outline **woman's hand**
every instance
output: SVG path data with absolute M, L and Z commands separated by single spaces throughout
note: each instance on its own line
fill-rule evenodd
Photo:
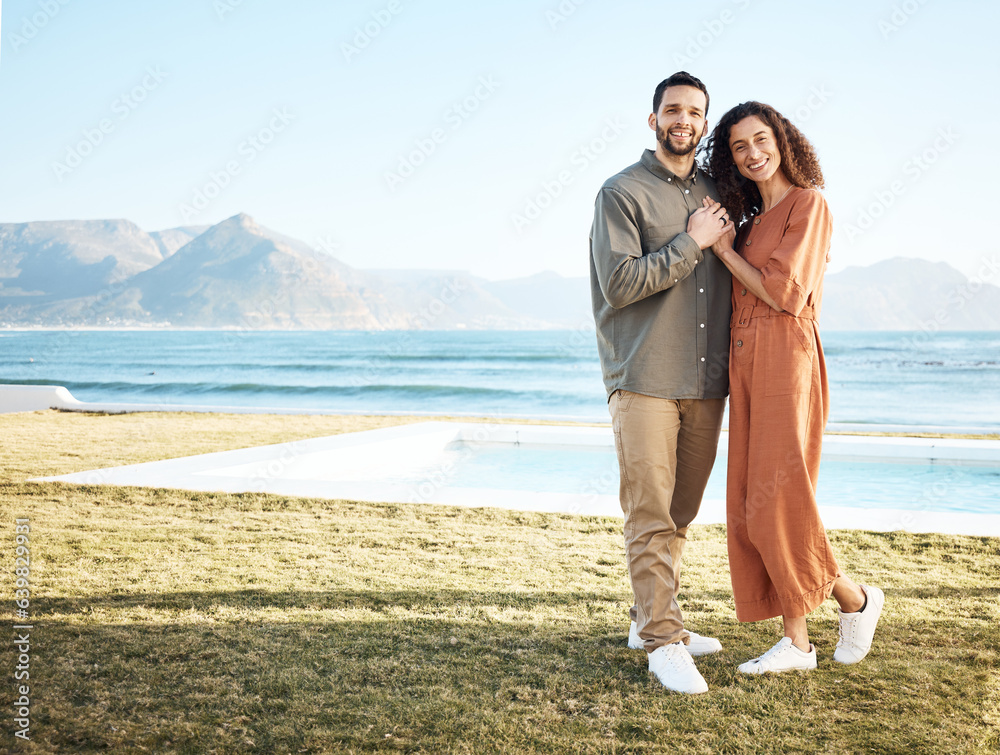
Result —
M 735 253 L 733 245 L 734 245 L 736 236 L 735 225 L 730 220 L 726 226 L 721 237 L 712 246 L 712 251 L 721 258 L 727 253 Z

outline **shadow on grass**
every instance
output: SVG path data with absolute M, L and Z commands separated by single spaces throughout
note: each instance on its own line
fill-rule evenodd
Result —
M 375 589 L 308 591 L 303 590 L 287 591 L 245 589 L 229 591 L 185 591 L 162 593 L 110 593 L 67 598 L 39 598 L 32 604 L 36 615 L 72 613 L 85 606 L 101 605 L 114 608 L 187 609 L 235 608 L 253 610 L 271 609 L 298 610 L 306 609 L 319 610 L 360 609 L 383 610 L 389 608 L 408 610 L 445 608 L 457 606 L 504 607 L 520 609 L 563 608 L 589 602 L 616 603 L 622 598 L 620 590 L 596 591 L 553 591 L 545 592 L 441 589 L 429 590 L 389 590 Z M 695 593 L 692 599 L 702 598 L 702 593 Z
M 964 752 L 962 730 L 948 729 L 942 707 L 961 718 L 975 711 L 987 680 L 982 660 L 959 652 L 911 673 L 907 661 L 885 647 L 872 662 L 846 669 L 824 659 L 818 672 L 750 679 L 735 672 L 746 645 L 734 639 L 746 626 L 723 620 L 718 628 L 728 650 L 697 662 L 713 691 L 698 697 L 668 695 L 647 673 L 645 653 L 625 649 L 624 634 L 582 617 L 497 619 L 480 616 L 478 610 L 503 606 L 541 612 L 565 605 L 565 595 L 500 592 L 349 591 L 276 593 L 242 590 L 225 592 L 182 592 L 161 596 L 97 596 L 86 599 L 107 605 L 210 609 L 223 606 L 247 609 L 246 615 L 222 620 L 177 616 L 176 621 L 101 623 L 78 613 L 76 601 L 40 600 L 33 640 L 39 652 L 32 668 L 36 701 L 33 713 L 36 741 L 62 753 L 145 748 L 157 752 L 350 752 L 380 750 L 466 752 L 656 752 L 667 736 L 680 752 L 862 751 L 927 752 L 928 736 L 950 752 Z M 371 608 L 364 619 L 316 619 L 311 610 Z M 843 735 L 828 725 L 830 709 L 853 728 Z M 472 610 L 469 616 L 434 615 L 434 606 Z M 286 612 L 287 621 L 254 615 L 270 608 Z M 920 695 L 896 691 L 898 680 L 920 687 Z M 870 716 L 875 701 L 891 718 Z M 53 614 L 70 610 L 68 620 Z M 945 681 L 927 681 L 931 672 Z
M 590 636 L 584 627 L 463 619 L 374 617 L 365 621 L 339 620 L 317 621 L 294 615 L 301 607 L 314 604 L 309 595 L 285 604 L 258 597 L 261 604 L 290 610 L 288 623 L 257 619 L 183 624 L 83 624 L 37 618 L 39 651 L 35 728 L 59 751 L 117 748 L 125 745 L 204 753 L 210 745 L 222 751 L 296 752 L 365 750 L 388 744 L 435 748 L 464 741 L 480 741 L 474 752 L 497 746 L 540 748 L 554 735 L 527 723 L 536 718 L 606 718 L 601 700 L 609 695 L 629 697 L 649 688 L 644 654 L 624 649 L 623 637 Z M 193 594 L 201 605 L 218 597 Z M 235 600 L 240 596 L 227 593 L 221 600 Z
M 926 587 L 914 588 L 894 588 L 886 591 L 887 599 L 894 597 L 909 599 L 929 599 L 934 598 L 938 599 L 945 598 L 965 599 L 980 598 L 1000 598 L 1000 587 L 961 587 L 945 585 L 930 585 Z

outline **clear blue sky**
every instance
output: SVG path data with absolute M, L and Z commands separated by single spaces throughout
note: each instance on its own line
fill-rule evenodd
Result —
M 514 0 L 488 4 L 419 0 L 360 2 L 249 0 L 7 0 L 2 6 L 0 61 L 0 222 L 80 218 L 128 218 L 150 231 L 186 224 L 212 224 L 243 210 L 266 226 L 315 245 L 336 243 L 336 255 L 356 268 L 460 268 L 497 280 L 550 269 L 566 275 L 585 275 L 594 196 L 601 183 L 654 144 L 646 122 L 655 83 L 681 67 L 704 79 L 711 93 L 710 121 L 741 100 L 765 100 L 795 119 L 818 148 L 837 225 L 831 270 L 901 255 L 948 261 L 970 275 L 997 254 L 992 190 L 1000 162 L 997 150 L 1000 4 L 985 0 L 810 3 L 779 0 L 725 0 L 703 3 Z M 960 220 L 956 194 L 968 204 Z

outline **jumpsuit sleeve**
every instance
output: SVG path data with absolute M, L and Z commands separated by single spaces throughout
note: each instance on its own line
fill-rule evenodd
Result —
M 781 308 L 793 316 L 798 316 L 806 305 L 811 302 L 812 294 L 820 285 L 827 264 L 832 234 L 832 218 L 825 200 L 819 192 L 814 190 L 797 191 L 784 233 L 778 245 L 761 271 L 763 287 Z
M 643 255 L 641 236 L 634 203 L 623 192 L 605 186 L 597 196 L 592 237 L 592 251 L 598 280 L 602 293 L 611 307 L 618 309 L 667 289 L 693 272 L 695 265 L 703 259 L 703 252 L 693 238 L 685 232 L 678 233 L 672 240 L 656 251 Z

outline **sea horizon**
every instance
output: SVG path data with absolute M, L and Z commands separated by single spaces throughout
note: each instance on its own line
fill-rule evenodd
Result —
M 275 330 L 277 329 L 105 328 L 25 328 L 0 330 L 0 384 L 62 385 L 82 402 L 147 403 L 314 411 L 503 416 L 595 422 L 607 422 L 606 397 L 593 329 L 557 330 Z M 831 393 L 831 424 L 1000 428 L 1000 331 L 829 331 L 822 333 Z

